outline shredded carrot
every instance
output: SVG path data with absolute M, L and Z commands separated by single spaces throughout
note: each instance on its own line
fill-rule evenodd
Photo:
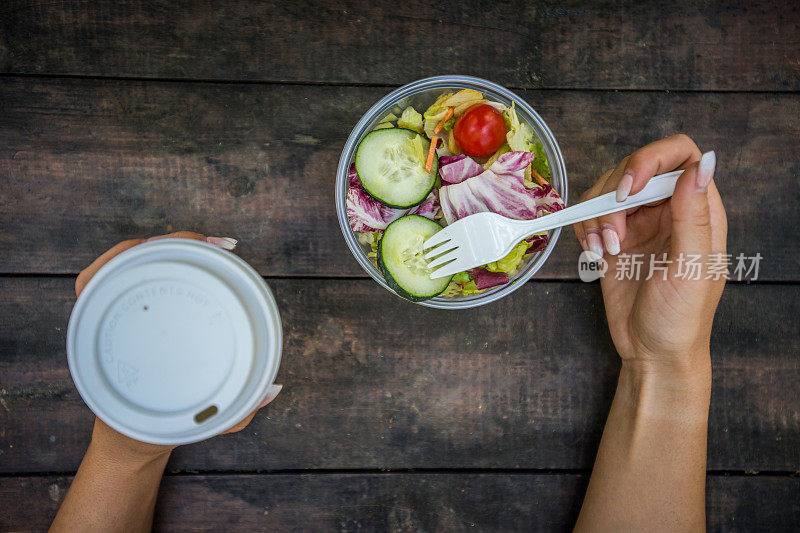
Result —
M 448 120 L 453 116 L 454 112 L 454 108 L 450 107 L 447 111 L 445 115 L 440 121 L 434 129 L 434 134 L 438 134 L 442 129 L 447 120 Z
M 425 168 L 428 173 L 431 171 L 434 156 L 436 148 L 438 144 L 439 138 L 435 136 L 431 141 L 428 155 Z
M 549 182 L 538 173 L 535 169 L 531 168 L 531 174 L 535 179 L 539 185 L 543 185 L 548 184 L 549 186 Z

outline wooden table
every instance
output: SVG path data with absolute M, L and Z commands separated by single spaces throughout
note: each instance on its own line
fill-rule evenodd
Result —
M 599 286 L 577 280 L 578 245 L 567 231 L 537 278 L 497 304 L 464 312 L 435 311 L 398 300 L 365 276 L 345 246 L 334 213 L 333 181 L 340 150 L 353 125 L 372 103 L 398 85 L 433 74 L 464 73 L 492 79 L 516 91 L 544 116 L 564 150 L 572 202 L 604 171 L 638 146 L 679 131 L 719 154 L 717 181 L 729 215 L 729 252 L 763 255 L 758 281 L 728 283 L 717 315 L 713 343 L 714 382 L 710 417 L 707 490 L 708 525 L 711 530 L 797 530 L 800 526 L 800 288 L 799 221 L 800 11 L 797 4 L 755 1 L 730 4 L 703 1 L 680 7 L 663 2 L 457 3 L 439 1 L 295 2 L 93 0 L 68 2 L 6 0 L 0 7 L 0 455 L 0 528 L 45 529 L 63 497 L 88 442 L 93 417 L 76 392 L 67 369 L 64 344 L 75 275 L 97 255 L 121 239 L 187 229 L 240 239 L 239 254 L 262 273 L 276 294 L 284 323 L 283 392 L 244 432 L 176 450 L 167 470 L 156 514 L 157 529 L 414 530 L 566 530 L 577 515 L 620 366 L 606 329 Z

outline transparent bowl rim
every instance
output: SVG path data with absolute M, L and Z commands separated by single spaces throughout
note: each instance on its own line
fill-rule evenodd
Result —
M 551 184 L 566 202 L 568 194 L 568 180 L 562 152 L 552 132 L 538 113 L 524 100 L 506 88 L 485 79 L 462 75 L 445 75 L 421 79 L 399 87 L 382 98 L 365 113 L 352 130 L 342 151 L 337 170 L 335 185 L 335 202 L 340 229 L 351 252 L 364 271 L 379 284 L 392 293 L 396 294 L 388 285 L 379 271 L 368 259 L 350 226 L 346 210 L 347 179 L 348 169 L 358 144 L 376 118 L 385 114 L 399 101 L 420 92 L 431 89 L 472 88 L 514 103 L 516 108 L 532 119 L 531 124 L 544 145 L 552 171 Z M 417 303 L 423 306 L 441 309 L 464 309 L 477 307 L 499 300 L 516 290 L 532 277 L 543 265 L 552 252 L 561 233 L 561 227 L 549 232 L 549 242 L 545 249 L 537 253 L 525 268 L 508 284 L 479 294 L 457 298 L 434 298 Z

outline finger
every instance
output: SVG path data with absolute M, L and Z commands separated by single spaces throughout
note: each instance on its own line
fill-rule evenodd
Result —
M 599 223 L 597 219 L 591 219 L 582 222 L 585 234 L 587 249 L 602 257 L 603 255 L 603 247 L 602 232 Z
M 272 384 L 268 390 L 265 396 L 256 408 L 251 412 L 242 420 L 224 432 L 222 434 L 234 433 L 242 430 L 251 422 L 257 412 L 275 399 L 282 389 L 282 385 L 278 384 Z
M 683 255 L 706 255 L 712 252 L 712 239 L 711 214 L 709 200 L 709 189 L 715 168 L 715 152 L 708 152 L 702 156 L 700 163 L 690 165 L 677 181 L 675 191 L 670 202 L 670 206 L 672 218 L 672 228 L 671 235 L 673 256 Z
M 586 221 L 575 223 L 573 227 L 575 233 L 584 250 L 590 250 L 602 257 L 603 251 L 602 240 L 600 236 L 600 231 L 599 224 L 596 219 L 591 219 Z M 598 179 L 596 183 L 581 196 L 580 201 L 582 202 L 597 197 L 607 181 L 614 171 L 614 169 L 609 169 Z
M 684 134 L 677 134 L 649 144 L 638 150 L 629 156 L 616 184 L 616 189 L 608 189 L 617 191 L 617 201 L 624 201 L 629 194 L 635 194 L 642 190 L 649 180 L 653 176 L 688 166 L 690 164 L 700 160 L 701 153 L 692 139 Z
M 206 242 L 213 245 L 228 251 L 233 251 L 236 247 L 238 243 L 238 240 L 228 237 L 206 237 Z
M 629 195 L 639 192 L 653 176 L 682 167 L 699 160 L 700 152 L 693 140 L 684 134 L 677 134 L 649 144 L 624 159 L 607 181 L 601 194 L 616 191 L 616 201 L 624 201 Z M 619 212 L 606 215 L 599 218 L 604 244 L 608 252 L 613 255 L 619 253 L 627 233 L 625 213 Z
M 582 222 L 577 222 L 572 225 L 574 233 L 581 246 L 585 252 L 588 248 L 585 237 L 585 231 Z
M 179 238 L 206 241 L 207 239 L 205 235 L 190 231 L 183 230 L 175 232 L 169 234 L 161 235 L 154 236 L 147 239 L 147 242 L 171 238 Z
M 618 255 L 621 249 L 621 243 L 624 239 L 627 233 L 626 222 L 626 212 L 622 211 L 598 217 L 598 225 L 601 230 L 602 242 L 607 252 L 611 255 Z M 615 169 L 610 174 L 604 184 L 599 194 L 606 194 L 617 189 L 630 156 L 623 159 Z
M 727 250 L 727 218 L 725 209 L 719 192 L 713 179 L 712 180 L 708 190 L 708 197 L 710 214 L 712 237 L 712 253 L 717 254 L 725 254 Z
M 278 384 L 272 384 L 268 390 L 267 393 L 256 409 L 260 409 L 264 407 L 273 401 L 282 390 L 282 385 Z
M 609 169 L 601 175 L 596 182 L 579 197 L 578 204 L 598 196 L 608 178 L 615 169 Z M 583 235 L 583 234 L 579 225 L 581 223 L 577 223 L 573 225 L 576 235 L 580 239 Z
M 112 258 L 129 249 L 144 242 L 144 239 L 131 239 L 119 243 L 104 253 L 92 262 L 89 266 L 79 273 L 75 283 L 76 294 L 78 297 L 91 278 L 96 274 L 98 270 L 112 259 Z
M 199 233 L 188 231 L 179 231 L 170 234 L 151 237 L 147 240 L 148 242 L 158 240 L 170 238 L 179 238 L 203 241 L 228 251 L 234 250 L 238 244 L 238 240 L 230 237 L 220 237 L 206 236 Z
M 227 430 L 222 433 L 227 434 L 234 433 L 238 432 L 245 428 L 251 422 L 258 410 L 257 408 L 250 413 L 242 420 Z
M 155 236 L 145 239 L 135 239 L 127 240 L 117 244 L 99 257 L 78 275 L 75 286 L 76 294 L 78 297 L 89 281 L 99 270 L 103 266 L 115 256 L 141 243 L 170 238 L 180 238 L 204 241 L 226 250 L 233 250 L 239 242 L 235 239 L 227 237 L 207 237 L 202 234 L 194 232 L 182 230 L 168 234 Z

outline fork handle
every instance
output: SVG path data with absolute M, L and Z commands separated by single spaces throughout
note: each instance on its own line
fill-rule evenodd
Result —
M 518 222 L 519 235 L 515 238 L 514 242 L 534 234 L 583 221 L 672 197 L 678 177 L 682 174 L 684 170 L 679 170 L 652 177 L 641 191 L 633 195 L 629 195 L 627 199 L 621 202 L 616 201 L 616 192 L 611 192 L 552 213 L 534 220 Z

